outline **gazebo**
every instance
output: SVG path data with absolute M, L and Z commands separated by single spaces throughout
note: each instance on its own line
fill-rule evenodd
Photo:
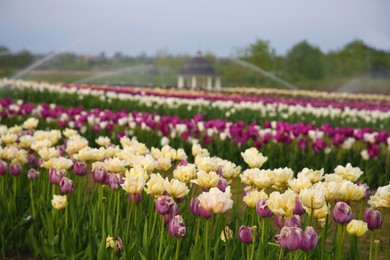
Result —
M 195 57 L 194 57 L 187 63 L 184 66 L 180 71 L 178 75 L 178 88 L 181 89 L 185 87 L 189 87 L 192 89 L 201 88 L 205 88 L 209 91 L 213 90 L 213 88 L 216 90 L 220 90 L 221 86 L 221 81 L 215 72 L 214 68 L 211 62 L 204 57 L 200 51 L 198 51 Z

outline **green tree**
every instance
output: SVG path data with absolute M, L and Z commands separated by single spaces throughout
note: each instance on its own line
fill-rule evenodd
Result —
M 305 40 L 300 42 L 295 45 L 288 51 L 286 59 L 286 69 L 291 79 L 298 80 L 319 80 L 324 77 L 323 58 L 323 54 L 319 48 L 311 45 Z
M 255 43 L 252 44 L 244 51 L 245 59 L 249 62 L 264 69 L 264 70 L 271 71 L 275 69 L 275 59 L 276 57 L 274 49 L 271 48 L 269 42 L 264 40 L 257 39 Z

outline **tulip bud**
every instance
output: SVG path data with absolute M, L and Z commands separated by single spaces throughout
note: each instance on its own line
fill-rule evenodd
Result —
M 173 217 L 179 215 L 180 211 L 179 213 L 179 208 L 177 204 L 173 204 L 171 210 L 171 212 L 170 212 L 172 216 Z
M 175 204 L 174 200 L 170 196 L 166 195 L 162 195 L 158 197 L 156 201 L 156 208 L 159 214 L 164 215 L 170 213 L 173 205 Z
M 347 233 L 354 236 L 358 236 L 358 237 L 362 236 L 367 232 L 368 228 L 368 227 L 367 223 L 360 220 L 353 220 L 351 221 L 350 221 L 346 228 Z
M 37 163 L 37 159 L 34 154 L 29 154 L 27 157 L 27 164 L 32 167 L 38 166 Z
M 1 160 L 0 161 L 0 176 L 2 176 L 6 174 L 7 172 L 7 165 L 8 167 L 7 163 Z
M 378 210 L 373 210 L 368 208 L 364 211 L 363 216 L 363 221 L 367 223 L 367 225 L 368 229 L 372 230 L 379 229 L 382 227 L 382 219 L 381 212 Z
M 273 214 L 271 210 L 269 209 L 268 204 L 268 200 L 266 199 L 259 199 L 256 204 L 256 211 L 259 216 L 263 218 L 271 217 Z
M 9 170 L 10 175 L 15 176 L 20 175 L 22 171 L 22 167 L 20 163 L 18 162 L 11 162 Z
M 221 178 L 218 182 L 218 186 L 217 184 L 218 189 L 222 191 L 223 192 L 225 192 L 226 188 L 228 185 L 228 183 L 225 178 Z
M 190 201 L 190 212 L 194 215 L 199 215 L 199 202 L 198 198 L 192 198 Z
M 304 232 L 302 232 L 301 243 L 300 249 L 304 251 L 306 251 L 314 249 L 316 246 L 318 241 L 318 237 L 316 232 L 312 226 L 308 226 Z
M 279 238 L 279 243 L 281 247 L 281 248 L 289 250 L 294 251 L 300 248 L 301 247 L 302 233 L 302 229 L 298 227 L 288 227 L 286 226 L 282 228 Z
M 53 184 L 59 184 L 62 179 L 66 174 L 67 173 L 66 170 L 58 170 L 52 167 L 49 171 L 49 181 Z
M 137 193 L 135 194 L 129 194 L 129 197 L 130 201 L 135 202 L 137 204 L 141 202 L 142 198 L 142 193 Z
M 122 251 L 123 247 L 123 243 L 122 239 L 118 236 L 116 236 L 115 239 L 117 243 L 116 251 Z
M 174 216 L 170 221 L 168 225 L 168 234 L 173 237 L 181 238 L 185 236 L 186 234 L 186 227 L 184 223 L 183 219 L 181 215 L 176 215 L 178 216 Z
M 233 231 L 228 227 L 230 226 L 225 226 L 224 230 L 222 230 L 220 237 L 223 242 L 225 242 L 232 239 L 233 237 Z
M 279 215 L 275 216 L 275 223 L 278 228 L 282 228 L 283 224 L 282 223 L 282 216 L 277 216 Z
M 38 176 L 39 178 L 40 173 L 34 169 L 32 167 L 30 170 L 29 168 L 27 175 L 28 179 L 33 180 L 35 180 Z
M 244 226 L 242 225 L 239 229 L 238 236 L 240 241 L 246 244 L 249 244 L 253 242 L 253 233 L 254 231 L 252 227 Z
M 301 223 L 299 215 L 293 215 L 290 219 L 286 219 L 285 222 L 285 226 L 292 227 L 299 227 L 299 228 L 301 227 Z
M 85 162 L 81 161 L 76 161 L 73 166 L 73 170 L 76 175 L 82 176 L 86 175 L 87 171 L 87 164 Z
M 107 173 L 108 174 L 106 170 L 101 168 L 97 168 L 93 170 L 92 175 L 94 181 L 102 184 L 106 184 L 105 183 L 107 177 Z
M 68 177 L 63 177 L 59 184 L 61 193 L 69 193 L 73 192 L 74 188 L 74 184 L 72 180 L 67 178 Z
M 295 202 L 295 206 L 293 212 L 294 215 L 303 215 L 305 212 L 305 210 L 302 203 L 300 202 L 299 197 L 300 196 L 296 196 Z
M 111 188 L 111 189 L 115 191 L 119 188 L 120 184 L 120 179 L 122 179 L 122 178 L 120 174 L 109 174 L 108 177 L 108 184 Z
M 343 202 L 337 202 L 333 210 L 332 215 L 333 219 L 338 223 L 340 224 L 344 224 L 349 223 L 352 219 L 352 212 L 351 208 L 347 203 Z

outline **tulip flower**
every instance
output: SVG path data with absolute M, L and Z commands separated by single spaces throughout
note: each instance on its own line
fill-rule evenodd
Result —
M 83 176 L 87 174 L 87 164 L 85 162 L 81 161 L 76 161 L 73 166 L 73 170 L 76 175 Z
M 297 250 L 301 247 L 302 233 L 303 233 L 302 229 L 298 227 L 290 227 L 284 226 L 281 231 L 279 236 L 278 241 L 282 249 L 293 251 Z
M 164 215 L 170 213 L 172 210 L 172 208 L 175 203 L 172 197 L 171 197 L 167 195 L 162 195 L 158 197 L 156 201 L 156 208 L 159 214 Z
M 348 234 L 360 237 L 361 236 L 363 236 L 367 231 L 368 230 L 367 223 L 360 220 L 351 220 L 347 226 L 346 230 Z
M 38 176 L 39 178 L 40 173 L 34 169 L 32 167 L 30 170 L 29 168 L 27 175 L 28 179 L 33 180 L 35 180 Z
M 66 178 L 68 177 L 63 177 L 59 184 L 61 193 L 72 193 L 74 189 L 74 182 L 70 179 Z
M 0 176 L 2 176 L 6 174 L 7 172 L 7 165 L 8 167 L 7 163 L 1 160 L 0 161 Z
M 20 175 L 22 171 L 22 167 L 20 163 L 18 162 L 11 162 L 10 166 L 9 167 L 9 171 L 10 175 L 15 176 L 16 176 Z
M 244 226 L 242 225 L 239 229 L 238 233 L 238 237 L 240 241 L 246 244 L 249 244 L 253 242 L 254 238 L 254 233 L 255 231 L 253 227 Z
M 318 241 L 318 237 L 316 232 L 312 226 L 307 226 L 305 230 L 305 231 L 302 232 L 301 243 L 300 249 L 304 251 L 306 251 L 314 249 L 316 246 Z
M 363 221 L 367 223 L 367 225 L 368 229 L 372 230 L 379 229 L 382 227 L 382 218 L 381 213 L 379 210 L 375 210 L 368 208 L 364 211 L 363 216 Z
M 108 175 L 107 170 L 101 168 L 97 168 L 93 170 L 92 175 L 94 181 L 103 184 L 105 184 L 106 178 L 108 178 L 107 175 Z
M 173 216 L 168 225 L 168 234 L 173 237 L 181 238 L 185 236 L 186 234 L 186 227 L 184 223 L 184 221 L 181 215 L 180 215 Z
M 352 219 L 352 210 L 350 206 L 347 203 L 343 202 L 337 202 L 332 212 L 332 216 L 334 220 L 335 221 L 340 224 L 344 224 L 349 223 Z
M 258 200 L 256 204 L 256 211 L 259 216 L 263 218 L 267 218 L 272 216 L 273 214 L 271 210 L 269 209 L 268 204 L 268 200 L 262 198 Z
M 59 184 L 62 179 L 66 174 L 67 173 L 66 170 L 57 170 L 57 169 L 52 167 L 49 171 L 49 179 L 52 184 Z

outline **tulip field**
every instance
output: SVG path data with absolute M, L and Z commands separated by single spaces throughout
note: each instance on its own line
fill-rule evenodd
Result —
M 390 97 L 385 96 L 263 89 L 242 90 L 231 88 L 212 93 L 197 91 L 143 87 L 123 87 L 96 85 L 58 84 L 2 79 L 0 83 L 0 161 L 0 258 L 89 259 L 360 259 L 390 259 Z

